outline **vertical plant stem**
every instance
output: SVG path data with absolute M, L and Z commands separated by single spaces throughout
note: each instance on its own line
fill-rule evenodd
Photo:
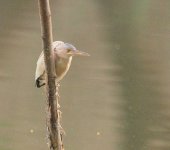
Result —
M 46 76 L 47 82 L 46 86 L 47 96 L 47 127 L 48 131 L 49 145 L 51 150 L 61 150 L 63 149 L 61 136 L 60 125 L 59 118 L 60 120 L 59 111 L 57 107 L 58 103 L 57 98 L 58 92 L 55 83 L 55 77 L 56 79 L 55 71 L 54 56 L 52 46 L 53 39 L 52 32 L 52 28 L 51 13 L 50 9 L 49 0 L 38 0 L 39 4 L 39 8 L 41 24 L 42 37 L 43 43 L 43 49 L 45 62 L 46 72 Z

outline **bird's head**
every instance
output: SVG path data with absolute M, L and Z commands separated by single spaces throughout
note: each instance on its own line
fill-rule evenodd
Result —
M 72 56 L 90 56 L 88 53 L 78 50 L 71 44 L 62 42 L 60 41 L 56 41 L 56 45 L 54 41 L 55 47 L 55 51 L 58 55 L 59 56 L 64 58 L 68 58 Z

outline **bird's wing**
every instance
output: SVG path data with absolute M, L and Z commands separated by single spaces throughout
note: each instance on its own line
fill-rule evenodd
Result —
M 44 56 L 43 52 L 42 52 L 39 57 L 37 63 L 36 71 L 35 76 L 35 80 L 36 80 L 44 74 L 45 70 Z

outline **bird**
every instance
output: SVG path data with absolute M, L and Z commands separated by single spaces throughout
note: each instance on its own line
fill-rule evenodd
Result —
M 52 49 L 54 53 L 54 57 L 56 78 L 55 81 L 56 83 L 60 82 L 67 73 L 71 65 L 72 60 L 73 56 L 90 56 L 88 53 L 78 50 L 73 45 L 68 43 L 64 43 L 63 41 L 56 41 L 52 43 Z M 38 89 L 46 84 L 45 74 L 46 74 L 44 58 L 44 54 L 43 51 L 42 51 L 38 59 L 36 68 L 35 77 L 35 84 Z

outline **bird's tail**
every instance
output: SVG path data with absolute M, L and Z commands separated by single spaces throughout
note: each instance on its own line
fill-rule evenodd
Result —
M 39 88 L 45 85 L 45 80 L 42 78 L 40 77 L 36 79 L 35 81 L 35 85 L 38 89 Z

